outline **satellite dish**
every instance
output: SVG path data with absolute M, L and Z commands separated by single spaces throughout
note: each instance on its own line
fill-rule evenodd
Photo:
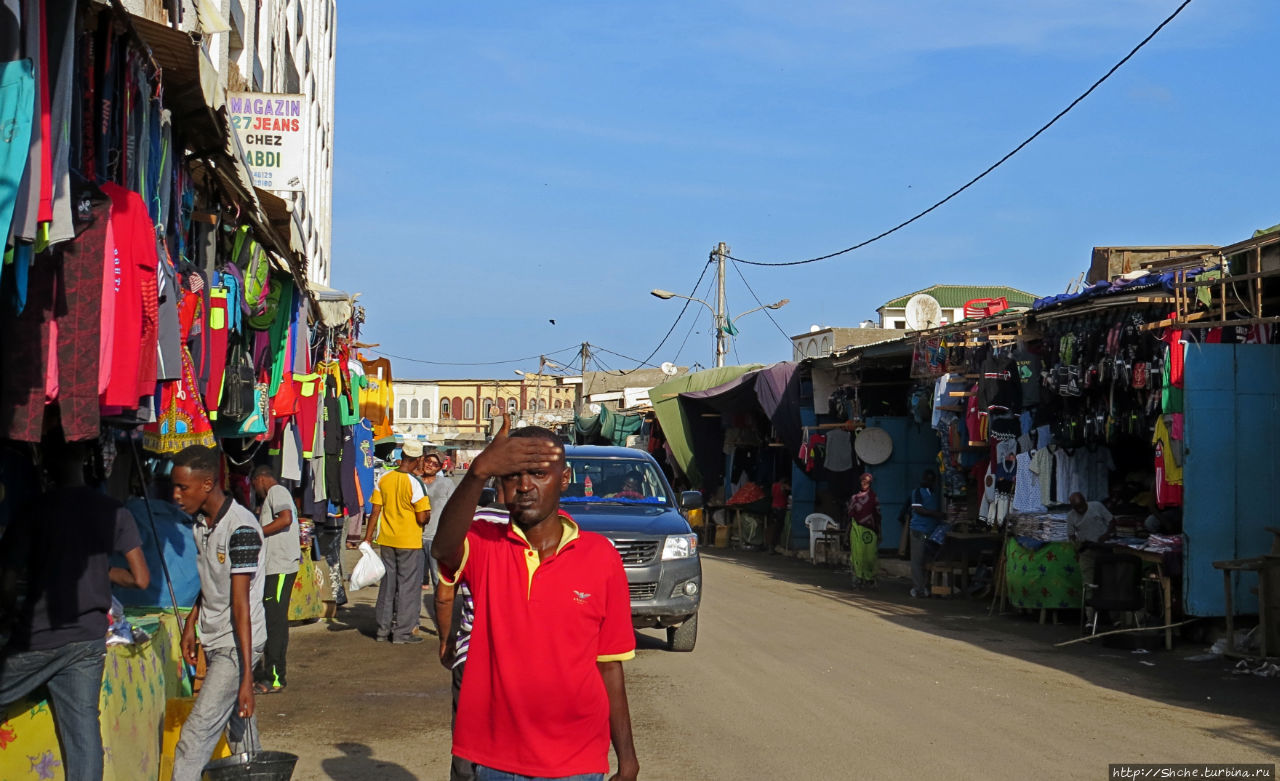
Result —
M 911 330 L 924 330 L 936 327 L 942 324 L 943 315 L 941 306 L 935 298 L 927 294 L 917 294 L 908 301 L 905 310 L 906 326 Z
M 822 327 L 816 324 L 810 325 L 809 332 L 811 333 L 815 333 L 823 329 Z
M 674 363 L 670 362 L 663 362 L 660 367 L 660 370 L 667 376 L 675 376 L 678 370 Z

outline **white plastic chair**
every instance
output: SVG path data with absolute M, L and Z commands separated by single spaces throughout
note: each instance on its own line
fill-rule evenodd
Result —
M 805 518 L 805 525 L 810 529 L 810 562 L 816 564 L 816 548 L 818 541 L 822 539 L 826 531 L 839 528 L 837 522 L 828 515 L 820 513 L 812 513 Z

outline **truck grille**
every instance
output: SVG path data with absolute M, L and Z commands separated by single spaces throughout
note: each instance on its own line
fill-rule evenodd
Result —
M 611 540 L 621 556 L 624 566 L 635 566 L 647 564 L 657 555 L 658 547 L 658 541 L 636 540 L 616 540 Z
M 633 600 L 647 600 L 655 598 L 657 587 L 657 583 L 649 582 L 651 583 L 630 583 L 629 588 L 630 598 Z

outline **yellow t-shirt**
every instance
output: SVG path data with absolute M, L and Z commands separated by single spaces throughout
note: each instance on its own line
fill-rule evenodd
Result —
M 417 523 L 416 512 L 430 511 L 430 501 L 418 479 L 404 472 L 397 470 L 384 475 L 376 486 L 371 500 L 373 504 L 382 508 L 375 540 L 382 546 L 406 549 L 422 549 L 422 528 Z

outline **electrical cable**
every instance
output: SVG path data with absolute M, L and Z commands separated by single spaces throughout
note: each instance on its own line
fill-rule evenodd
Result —
M 635 371 L 644 365 L 653 366 L 649 361 L 658 353 L 674 331 L 687 310 L 692 301 L 686 298 L 680 311 L 665 335 L 659 343 L 643 361 L 637 361 L 637 367 L 627 372 Z M 712 261 L 709 257 L 700 274 L 690 294 L 690 298 L 695 296 Z M 631 361 L 636 360 L 619 356 Z
M 643 361 L 639 361 L 633 358 L 602 347 L 601 346 L 592 344 L 591 346 L 598 350 L 623 359 L 629 361 L 638 362 L 637 369 L 628 370 L 621 373 L 631 373 L 638 370 L 639 366 L 648 366 L 654 368 L 660 368 L 660 365 L 649 363 L 647 359 Z
M 770 309 L 763 302 L 755 292 L 741 271 L 736 262 L 734 262 L 733 267 L 756 302 L 762 309 L 776 328 L 784 337 L 787 341 L 789 345 L 793 344 L 791 337 L 782 329 L 773 316 Z
M 961 194 L 1011 158 L 1055 124 L 1093 92 L 1148 43 L 1166 26 L 1170 23 L 1190 4 L 1191 0 L 1184 1 L 1149 34 L 1086 90 L 1050 120 L 1012 150 L 962 186 L 916 215 L 881 233 L 845 249 L 816 257 L 796 261 L 780 262 L 752 261 L 730 256 L 725 256 L 737 262 L 757 266 L 780 267 L 803 265 L 826 260 L 852 252 L 882 239 L 921 219 Z
M 568 351 L 581 349 L 579 344 L 573 346 L 554 351 L 517 359 L 496 361 L 464 362 L 433 361 L 397 355 L 370 348 L 369 352 L 389 358 L 430 365 L 449 366 L 482 366 L 501 365 L 540 360 L 541 358 L 559 355 Z

